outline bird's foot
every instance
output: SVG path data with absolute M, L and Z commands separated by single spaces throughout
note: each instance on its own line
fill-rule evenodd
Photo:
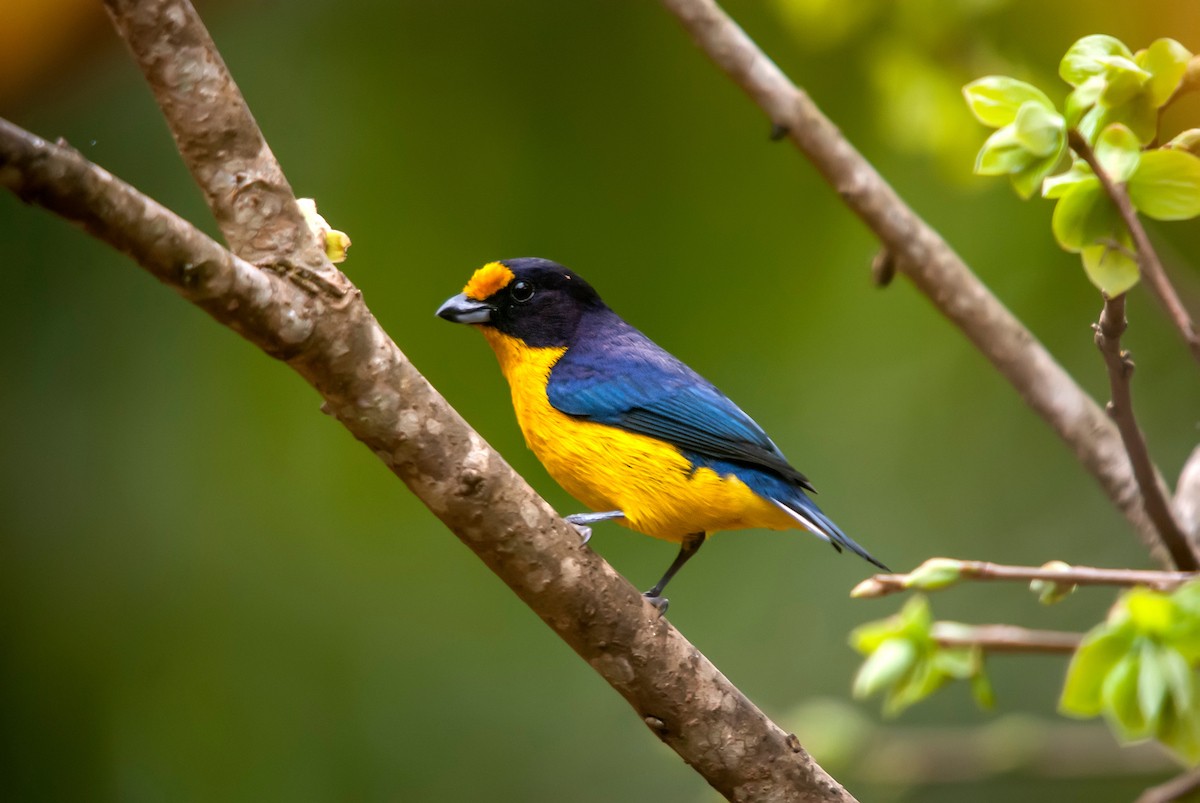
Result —
M 587 544 L 591 537 L 592 531 L 589 525 L 600 522 L 621 519 L 625 517 L 622 511 L 604 511 L 606 512 L 580 513 L 565 516 L 564 520 L 575 527 L 581 536 L 582 544 Z
M 659 611 L 660 617 L 665 614 L 669 606 L 669 599 L 653 593 L 649 591 L 643 594 L 643 598 Z
M 580 545 L 582 546 L 587 544 L 592 536 L 593 532 L 591 527 L 581 524 L 577 524 L 571 521 L 569 516 L 566 519 L 577 531 L 581 539 Z

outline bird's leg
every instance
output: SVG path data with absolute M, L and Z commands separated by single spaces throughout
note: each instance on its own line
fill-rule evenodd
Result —
M 642 595 L 662 614 L 666 612 L 670 601 L 660 595 L 667 584 L 685 563 L 696 553 L 706 540 L 705 532 L 687 534 L 681 543 L 680 551 L 661 579 L 649 590 Z
M 621 519 L 625 517 L 623 511 L 616 510 L 612 511 L 572 514 L 564 517 L 564 520 L 573 525 L 579 532 L 582 540 L 582 544 L 586 544 L 590 540 L 592 533 L 590 525 L 598 522 Z

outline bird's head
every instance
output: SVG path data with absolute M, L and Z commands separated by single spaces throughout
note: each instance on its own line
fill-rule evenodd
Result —
M 488 263 L 476 271 L 461 293 L 447 300 L 437 311 L 438 316 L 450 321 L 487 327 L 519 340 L 532 347 L 569 346 L 581 318 L 589 311 L 605 309 L 605 305 L 590 285 L 573 272 L 550 260 L 535 258 L 518 258 Z

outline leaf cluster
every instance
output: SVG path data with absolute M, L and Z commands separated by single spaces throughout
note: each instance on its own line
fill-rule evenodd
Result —
M 863 699 L 884 691 L 884 712 L 892 716 L 929 696 L 952 680 L 969 680 L 977 703 L 984 707 L 991 707 L 993 700 L 992 688 L 984 670 L 983 653 L 979 645 L 944 647 L 934 638 L 929 604 L 924 596 L 918 595 L 911 598 L 896 615 L 860 626 L 850 633 L 851 646 L 866 657 L 854 679 L 853 694 L 856 699 Z
M 1138 261 L 1129 231 L 1094 170 L 1080 154 L 1071 154 L 1069 132 L 1075 130 L 1094 152 L 1102 170 L 1112 183 L 1124 185 L 1134 210 L 1154 219 L 1173 221 L 1200 216 L 1200 160 L 1191 150 L 1200 140 L 1200 129 L 1187 130 L 1161 148 L 1156 147 L 1160 112 L 1182 89 L 1193 54 L 1173 39 L 1162 38 L 1135 54 L 1114 36 L 1092 35 L 1073 43 L 1060 63 L 1059 74 L 1072 88 L 1061 112 L 1043 91 L 1032 85 L 1007 76 L 988 76 L 968 84 L 963 90 L 968 106 L 979 121 L 995 130 L 978 153 L 974 171 L 981 175 L 1008 175 L 1017 194 L 1027 199 L 1040 189 L 1043 197 L 1056 201 L 1051 227 L 1058 244 L 1066 251 L 1080 254 L 1087 277 L 1110 298 L 1126 291 L 1139 281 Z
M 1193 581 L 1168 594 L 1144 588 L 1130 589 L 1116 602 L 1105 621 L 1089 631 L 1070 663 L 1059 707 L 1064 714 L 1081 717 L 1104 715 L 1117 735 L 1126 742 L 1154 738 L 1169 748 L 1178 758 L 1190 765 L 1200 764 L 1200 699 L 1197 695 L 1197 665 L 1200 661 L 1200 581 Z

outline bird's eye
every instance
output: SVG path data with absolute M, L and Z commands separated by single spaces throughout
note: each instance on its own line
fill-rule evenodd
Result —
M 519 303 L 523 303 L 527 302 L 533 297 L 534 293 L 533 285 L 526 281 L 522 280 L 514 283 L 511 288 L 510 293 L 513 300 Z

